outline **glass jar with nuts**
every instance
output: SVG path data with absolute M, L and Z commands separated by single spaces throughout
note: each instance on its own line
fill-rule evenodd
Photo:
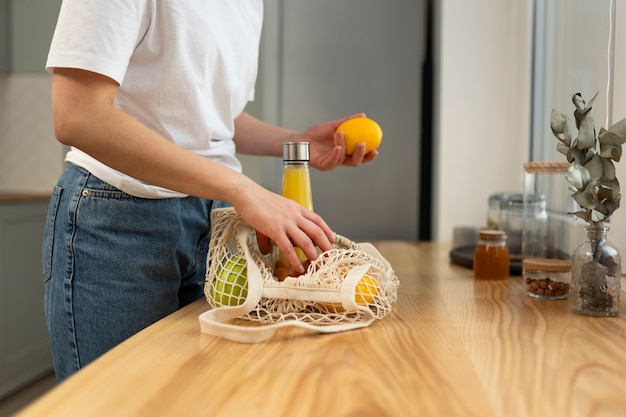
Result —
M 523 276 L 524 284 L 528 295 L 538 299 L 548 299 L 552 300 L 559 299 L 565 299 L 569 297 L 571 276 L 571 261 L 560 259 L 534 258 L 530 258 L 522 260 Z

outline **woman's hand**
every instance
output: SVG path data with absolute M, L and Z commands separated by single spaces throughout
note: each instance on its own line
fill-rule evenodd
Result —
M 331 170 L 338 166 L 346 166 L 355 167 L 363 163 L 371 162 L 378 156 L 378 152 L 375 150 L 365 154 L 365 143 L 359 143 L 353 155 L 345 155 L 345 141 L 343 132 L 337 132 L 337 142 L 335 145 L 335 133 L 340 124 L 350 119 L 358 117 L 366 117 L 362 112 L 345 118 L 324 123 L 313 126 L 300 134 L 297 140 L 310 142 L 310 165 L 318 170 L 325 171 Z
M 379 155 L 375 150 L 365 154 L 365 143 L 358 144 L 353 155 L 345 155 L 345 143 L 342 131 L 337 134 L 337 144 L 334 143 L 335 130 L 345 121 L 357 117 L 366 117 L 363 113 L 357 114 L 340 119 L 315 125 L 304 131 L 300 132 L 275 126 L 261 121 L 244 112 L 235 121 L 235 142 L 237 146 L 237 152 L 243 154 L 273 156 L 278 157 L 282 156 L 282 149 L 283 143 L 292 141 L 299 142 L 305 141 L 310 143 L 310 166 L 322 171 L 332 170 L 338 166 L 346 166 L 355 167 L 363 163 L 371 162 Z
M 293 247 L 299 247 L 309 260 L 317 259 L 318 254 L 316 246 L 323 252 L 332 248 L 333 232 L 319 215 L 301 206 L 296 202 L 269 191 L 255 184 L 248 183 L 233 203 L 235 209 L 257 233 L 257 239 L 260 251 L 266 254 L 271 251 L 271 242 L 275 243 L 298 274 L 305 273 L 304 267 Z

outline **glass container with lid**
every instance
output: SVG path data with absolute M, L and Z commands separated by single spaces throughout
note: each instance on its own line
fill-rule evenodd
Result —
M 507 244 L 511 260 L 520 262 L 523 258 L 536 257 L 545 257 L 547 232 L 547 217 L 545 196 L 538 194 L 520 194 L 507 194 L 500 202 L 500 211 L 498 225 L 498 229 L 504 231 L 507 236 Z
M 572 262 L 568 260 L 543 258 L 527 258 L 522 261 L 523 275 L 524 284 L 528 295 L 534 298 L 551 300 L 568 298 L 570 293 L 571 272 Z

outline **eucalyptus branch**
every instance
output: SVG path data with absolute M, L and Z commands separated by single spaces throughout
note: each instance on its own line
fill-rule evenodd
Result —
M 558 141 L 557 150 L 566 156 L 568 162 L 572 163 L 566 178 L 571 186 L 572 197 L 582 210 L 570 213 L 584 220 L 594 226 L 601 226 L 619 206 L 621 197 L 619 181 L 616 176 L 614 161 L 619 163 L 622 153 L 622 146 L 626 141 L 626 118 L 608 128 L 608 130 L 601 128 L 597 136 L 593 118 L 591 114 L 592 106 L 597 94 L 587 103 L 579 92 L 572 97 L 574 108 L 574 122 L 566 115 L 553 109 L 551 115 L 551 130 Z

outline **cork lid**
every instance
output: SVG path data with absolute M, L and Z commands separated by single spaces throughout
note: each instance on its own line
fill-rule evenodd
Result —
M 530 258 L 522 260 L 522 265 L 523 269 L 538 270 L 552 272 L 567 272 L 571 270 L 571 261 L 562 259 L 542 258 Z
M 490 241 L 498 241 L 506 237 L 506 235 L 504 231 L 487 229 L 488 230 L 481 230 L 479 233 L 479 240 Z

